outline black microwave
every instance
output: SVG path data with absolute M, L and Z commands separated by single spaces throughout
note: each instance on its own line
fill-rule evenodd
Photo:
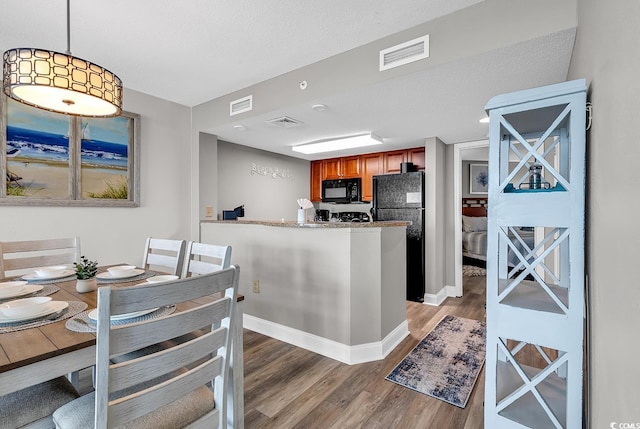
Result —
M 322 202 L 345 203 L 356 202 L 360 202 L 362 195 L 361 178 L 352 178 L 346 179 L 326 180 L 322 181 Z

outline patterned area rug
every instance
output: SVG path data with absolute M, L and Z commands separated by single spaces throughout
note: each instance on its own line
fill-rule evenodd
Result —
M 478 276 L 486 276 L 486 270 L 485 268 L 469 265 L 463 265 L 462 270 L 463 277 L 464 276 L 469 276 L 473 277 Z
M 465 407 L 477 378 L 485 360 L 485 346 L 486 330 L 484 322 L 451 316 L 445 316 L 438 324 L 391 372 L 386 379 L 406 387 L 463 408 Z

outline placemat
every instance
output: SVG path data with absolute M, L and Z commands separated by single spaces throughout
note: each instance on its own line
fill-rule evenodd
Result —
M 67 329 L 76 332 L 96 332 L 96 323 L 88 317 L 89 312 L 94 309 L 90 309 L 77 314 L 74 318 L 67 321 L 65 325 Z M 110 323 L 113 325 L 123 325 L 141 321 L 159 318 L 172 314 L 176 309 L 175 305 L 162 307 L 155 311 L 138 317 L 123 320 L 113 321 Z
M 36 297 L 52 295 L 61 289 L 57 286 L 52 284 L 50 285 L 44 285 L 42 289 L 34 293 L 22 296 L 0 299 L 0 303 L 6 302 L 14 300 L 32 297 Z
M 13 323 L 6 323 L 0 324 L 0 334 L 38 327 L 70 318 L 85 310 L 89 304 L 78 301 L 69 301 L 69 306 L 61 313 L 57 315 L 51 315 L 38 319 L 29 321 Z M 52 319 L 49 317 L 55 317 Z
M 146 279 L 147 278 L 155 276 L 157 272 L 150 270 L 146 270 L 145 272 L 136 276 L 124 278 L 110 279 L 101 278 L 97 278 L 97 284 L 107 284 L 124 283 L 137 281 Z

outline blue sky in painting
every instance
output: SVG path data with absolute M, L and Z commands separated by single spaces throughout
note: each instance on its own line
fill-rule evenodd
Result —
M 8 115 L 8 123 L 16 127 L 64 135 L 68 133 L 69 123 L 69 116 L 53 113 L 43 110 L 31 107 L 15 101 L 8 100 L 7 117 Z M 129 119 L 125 117 L 117 117 L 115 118 L 83 118 L 82 121 L 83 128 L 85 123 L 89 123 L 92 140 L 98 140 L 117 144 L 128 145 L 128 125 Z

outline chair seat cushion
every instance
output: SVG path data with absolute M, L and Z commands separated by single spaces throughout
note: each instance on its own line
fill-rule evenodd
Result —
M 79 395 L 75 389 L 65 377 L 60 377 L 7 395 L 0 396 L 0 428 L 14 428 L 23 426 L 49 416 L 58 408 L 67 403 L 79 397 Z
M 215 408 L 213 392 L 207 388 L 202 386 L 189 394 L 159 409 L 138 418 L 129 423 L 124 427 L 132 429 L 150 428 L 157 429 L 173 429 L 183 427 L 191 423 Z M 59 408 L 52 416 L 57 429 L 84 429 L 93 427 L 95 408 L 95 393 L 93 392 L 73 401 Z

